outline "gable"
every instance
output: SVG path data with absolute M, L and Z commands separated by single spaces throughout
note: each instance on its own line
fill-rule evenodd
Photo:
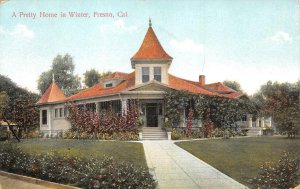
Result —
M 158 83 L 153 83 L 153 82 L 151 83 L 144 84 L 141 86 L 139 86 L 129 90 L 130 91 L 166 91 L 170 88 L 168 87 Z

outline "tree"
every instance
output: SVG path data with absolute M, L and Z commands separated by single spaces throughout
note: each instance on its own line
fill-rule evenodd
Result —
M 254 95 L 253 100 L 256 104 L 256 106 L 260 108 L 260 114 L 263 116 L 272 116 L 275 122 L 276 126 L 280 132 L 287 133 L 290 138 L 290 134 L 296 134 L 300 129 L 300 115 L 299 92 L 300 90 L 299 83 L 281 83 L 268 81 L 265 85 L 262 85 L 259 92 Z
M 30 92 L 25 89 L 19 87 L 7 77 L 0 75 L 0 92 L 1 96 L 0 100 L 1 108 L 1 113 L 0 120 L 4 121 L 9 126 L 11 131 L 13 131 L 11 127 L 12 123 L 16 124 L 18 128 L 18 136 L 21 137 L 23 130 L 31 127 L 35 128 L 38 126 L 39 118 L 38 110 L 35 106 L 35 102 L 38 100 L 39 96 L 36 94 Z
M 94 68 L 90 70 L 88 70 L 83 74 L 84 76 L 84 82 L 86 86 L 91 87 L 96 84 L 99 83 L 99 79 L 108 75 L 111 74 L 111 71 L 104 71 L 101 73 L 97 72 Z
M 3 114 L 8 102 L 8 97 L 6 92 L 5 91 L 1 91 L 3 92 L 0 92 L 0 125 L 1 123 L 1 122 Z
M 42 73 L 39 77 L 38 82 L 38 88 L 41 94 L 43 94 L 50 85 L 51 84 L 53 75 L 56 82 L 60 88 L 66 90 L 68 94 L 68 92 L 78 89 L 80 86 L 80 80 L 79 76 L 74 74 L 74 72 L 75 66 L 73 62 L 73 58 L 68 54 L 63 55 L 65 56 L 58 55 L 55 57 L 52 63 L 51 69 Z
M 99 80 L 101 76 L 94 68 L 90 70 L 88 70 L 83 74 L 84 76 L 84 82 L 86 86 L 91 87 L 99 82 Z
M 233 89 L 237 91 L 242 91 L 241 85 L 236 81 L 232 81 L 227 80 L 223 81 L 223 83 L 224 85 Z

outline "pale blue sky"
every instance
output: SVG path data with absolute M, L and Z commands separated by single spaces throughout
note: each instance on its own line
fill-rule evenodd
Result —
M 36 80 L 41 73 L 49 69 L 53 59 L 58 54 L 69 53 L 74 59 L 76 67 L 75 72 L 80 75 L 90 68 L 95 68 L 100 71 L 106 70 L 126 72 L 132 71 L 130 61 L 131 56 L 136 52 L 141 44 L 148 27 L 148 18 L 151 17 L 154 30 L 164 48 L 174 59 L 170 70 L 172 74 L 191 80 L 198 80 L 198 74 L 205 74 L 207 82 L 215 82 L 227 80 L 236 80 L 241 83 L 242 87 L 247 93 L 252 94 L 263 84 L 269 80 L 284 82 L 294 82 L 299 78 L 300 68 L 300 56 L 299 5 L 296 0 L 204 0 L 186 1 L 172 0 L 168 1 L 148 0 L 127 1 L 79 0 L 71 1 L 11 0 L 0 5 L 0 73 L 11 78 L 21 86 L 37 92 Z M 61 13 L 71 11 L 88 12 L 91 18 L 40 18 L 38 13 L 43 12 Z M 104 12 L 110 12 L 114 13 L 114 18 L 93 18 L 93 11 Z M 37 14 L 37 18 L 19 18 L 20 12 Z M 127 12 L 128 17 L 122 18 L 117 16 L 118 11 Z M 18 15 L 12 18 L 14 12 Z

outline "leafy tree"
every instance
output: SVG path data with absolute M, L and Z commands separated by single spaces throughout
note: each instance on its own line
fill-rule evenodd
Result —
M 86 86 L 91 87 L 99 82 L 99 80 L 101 76 L 94 68 L 90 70 L 88 70 L 83 74 L 84 76 L 84 82 Z
M 237 91 L 242 91 L 241 85 L 236 81 L 232 81 L 226 80 L 223 82 L 224 85 L 233 89 Z
M 256 104 L 256 106 L 260 108 L 260 114 L 263 116 L 272 116 L 275 122 L 276 126 L 280 132 L 288 133 L 288 135 L 297 133 L 300 129 L 300 112 L 299 93 L 300 89 L 299 82 L 295 83 L 281 83 L 268 81 L 265 85 L 261 86 L 260 91 L 254 95 L 253 100 Z
M 18 136 L 21 137 L 22 131 L 32 127 L 36 128 L 38 126 L 39 118 L 38 110 L 35 106 L 35 102 L 38 100 L 39 96 L 24 89 L 19 87 L 7 77 L 0 75 L 0 86 L 1 98 L 0 102 L 1 106 L 1 114 L 0 119 L 8 124 L 9 127 L 12 123 L 16 124 L 18 128 Z M 11 131 L 13 129 L 10 126 Z
M 55 80 L 59 87 L 65 90 L 69 93 L 73 90 L 79 89 L 80 85 L 80 80 L 79 76 L 74 74 L 74 72 L 75 66 L 73 62 L 73 58 L 68 54 L 63 55 L 65 56 L 58 55 L 55 57 L 52 63 L 51 69 L 42 73 L 39 77 L 38 82 L 38 88 L 41 94 L 43 94 L 49 86 L 51 84 L 53 75 Z
M 84 82 L 86 86 L 91 87 L 96 84 L 99 83 L 99 79 L 108 75 L 112 73 L 111 71 L 104 71 L 101 73 L 97 72 L 94 68 L 90 70 L 88 70 L 83 74 L 84 76 Z

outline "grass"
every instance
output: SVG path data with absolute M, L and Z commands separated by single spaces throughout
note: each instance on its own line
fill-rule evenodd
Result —
M 250 186 L 249 180 L 258 175 L 260 165 L 264 162 L 269 161 L 278 161 L 283 151 L 287 151 L 292 152 L 295 156 L 300 157 L 300 138 L 293 139 L 289 139 L 282 137 L 258 137 L 252 138 L 246 137 L 248 138 L 243 138 L 229 139 L 193 141 L 181 142 L 175 143 L 180 147 L 186 150 L 200 159 L 206 162 L 219 170 L 227 175 L 244 184 Z
M 55 151 L 64 156 L 74 156 L 82 158 L 95 158 L 101 160 L 108 156 L 112 156 L 116 160 L 121 162 L 122 161 L 132 163 L 137 166 L 147 167 L 144 152 L 143 146 L 141 143 L 133 142 L 111 141 L 99 141 L 77 140 L 50 139 L 28 139 L 16 144 L 26 152 L 31 153 L 37 154 L 51 152 Z

